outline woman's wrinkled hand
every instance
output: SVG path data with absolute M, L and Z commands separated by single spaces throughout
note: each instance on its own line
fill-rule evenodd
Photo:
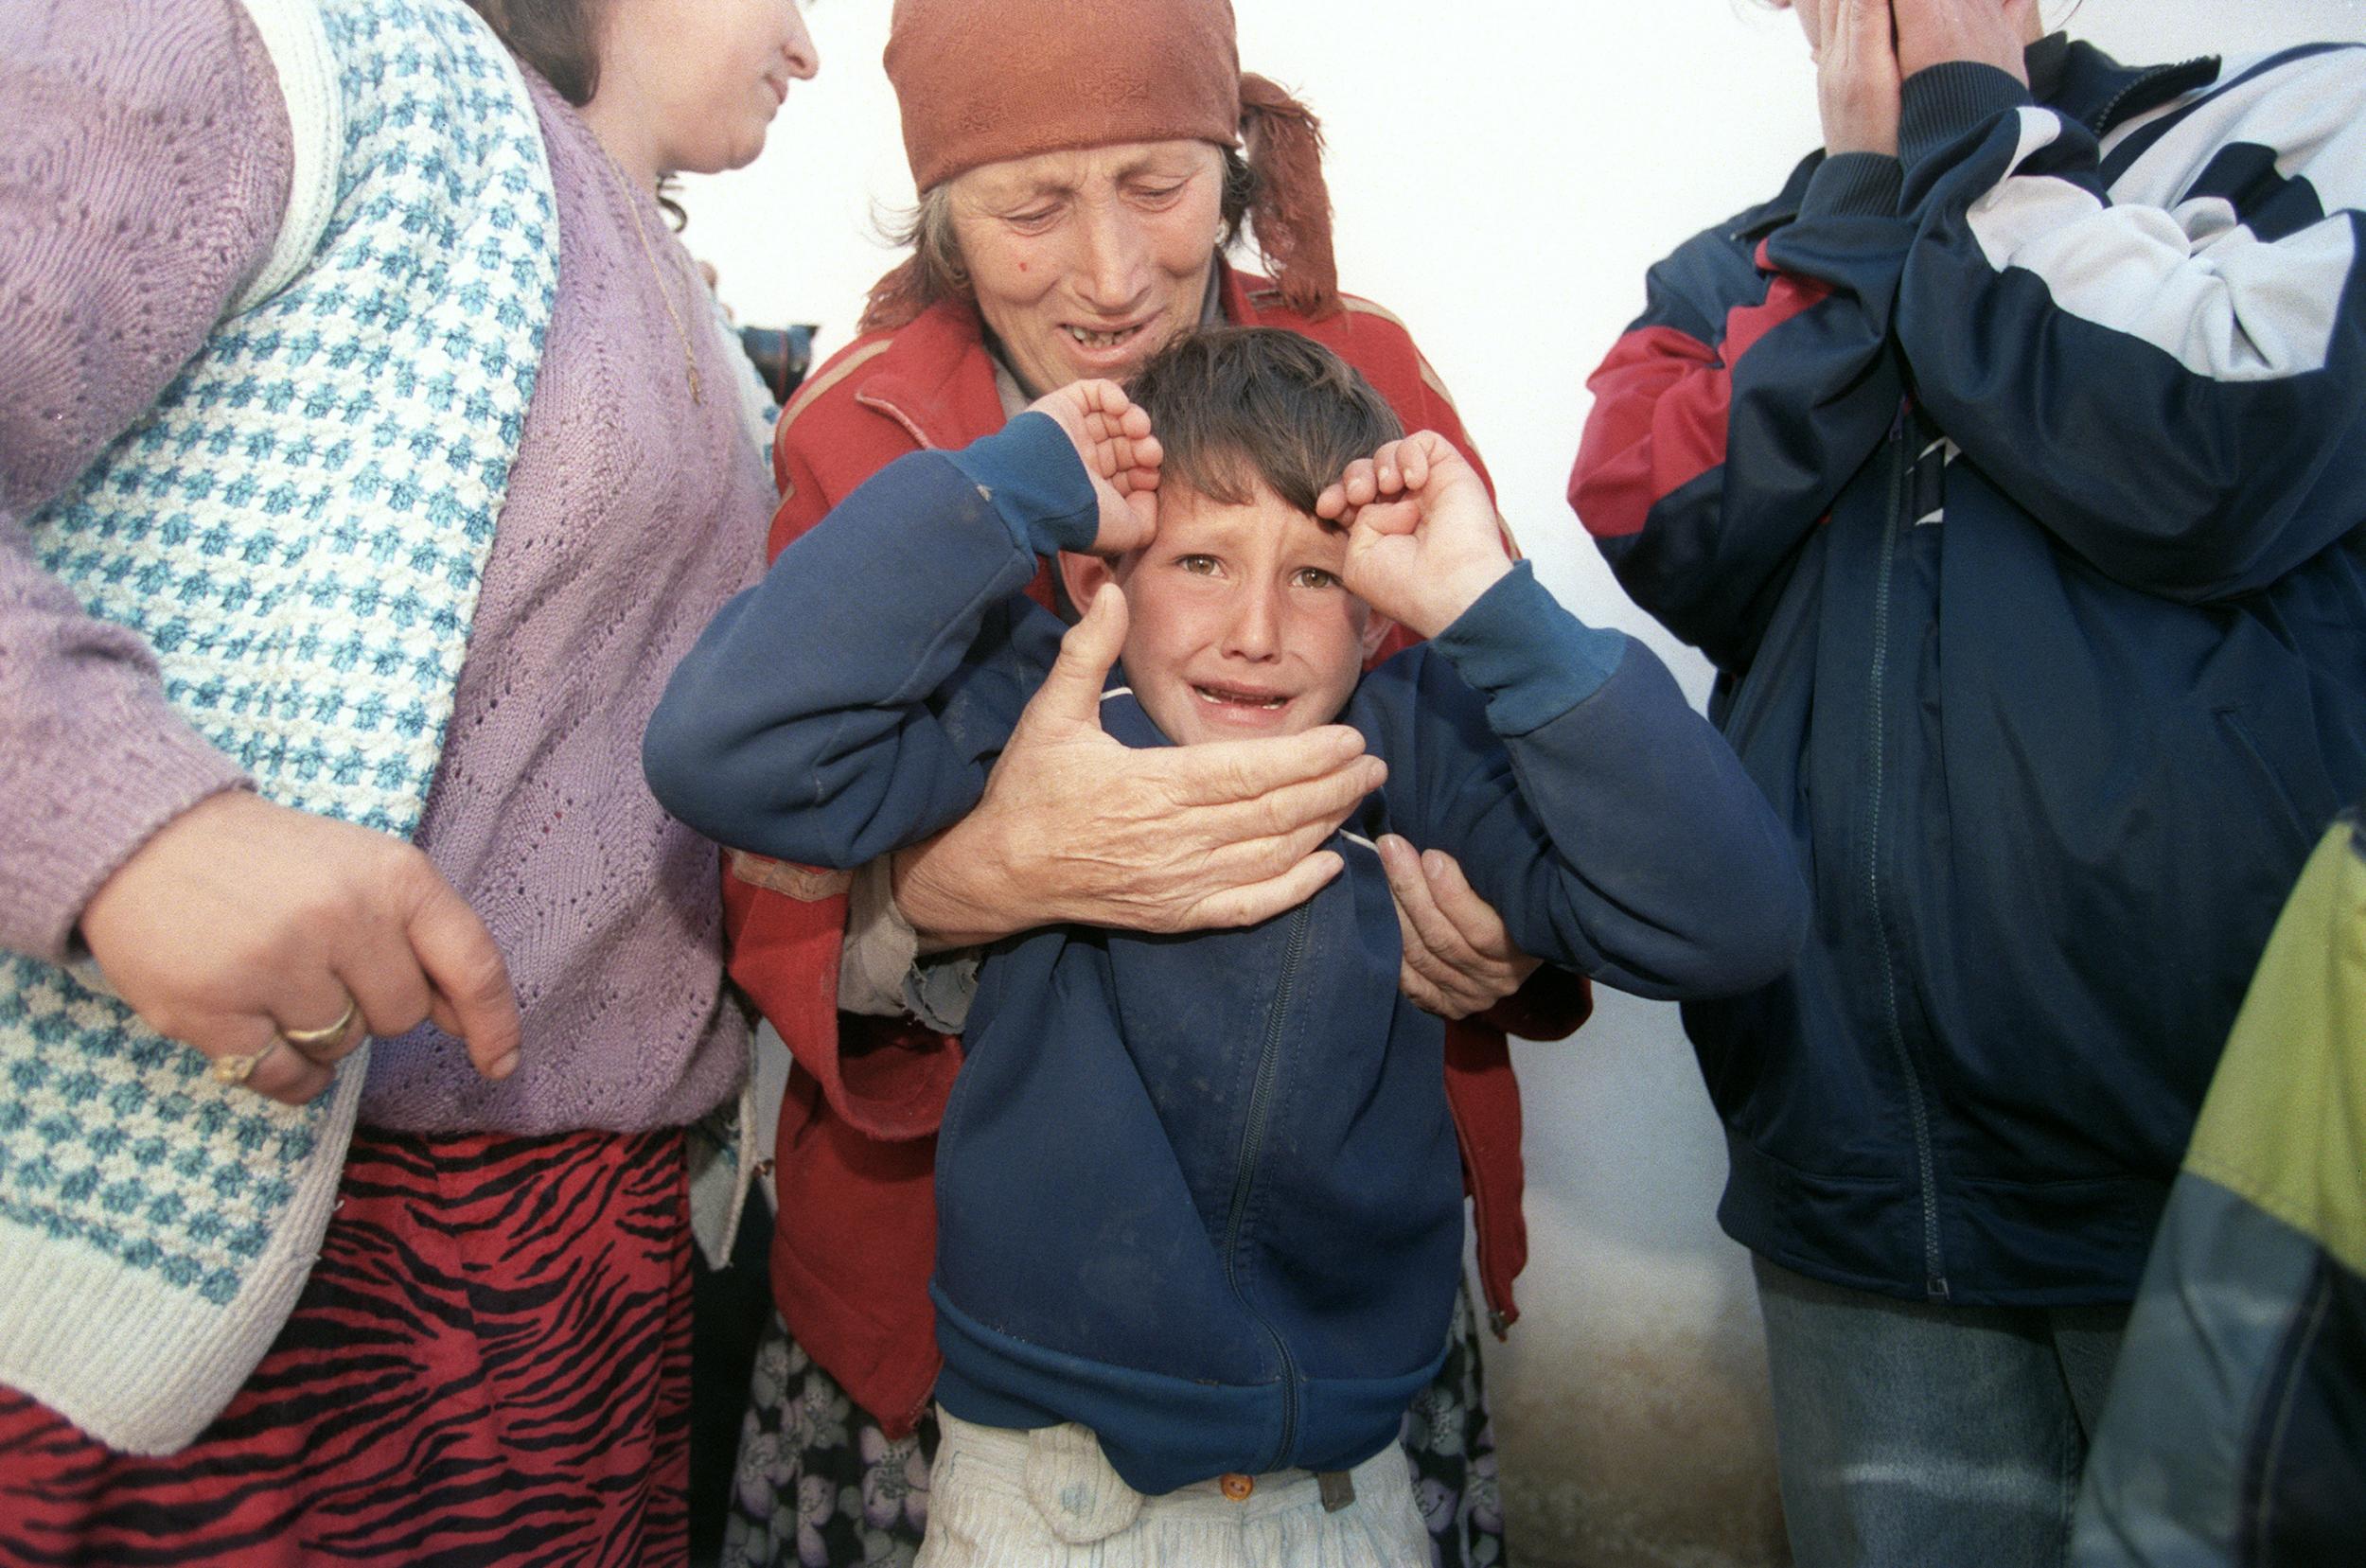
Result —
M 1404 948 L 1399 988 L 1417 1007 L 1451 1020 L 1483 1012 L 1516 992 L 1541 963 L 1517 948 L 1494 907 L 1471 888 L 1456 860 L 1441 851 L 1420 853 L 1401 836 L 1386 835 L 1377 843 L 1396 905 Z
M 83 911 L 79 930 L 109 983 L 151 1029 L 204 1052 L 236 1082 L 287 1104 L 307 1103 L 333 1081 L 332 1066 L 368 1036 L 397 1036 L 428 1020 L 465 1041 L 471 1063 L 487 1078 L 503 1079 L 516 1067 L 521 1029 L 518 1006 L 502 956 L 483 923 L 419 850 L 386 835 L 275 804 L 242 791 L 212 796 L 167 823 L 105 881 Z
M 1055 666 L 1027 707 L 972 814 L 943 836 L 894 857 L 897 906 L 932 946 L 969 945 L 1048 924 L 1068 922 L 1163 932 L 1255 924 L 1304 902 L 1341 870 L 1339 856 L 1320 847 L 1353 807 L 1386 779 L 1386 765 L 1367 754 L 1355 730 L 1332 724 L 1289 737 L 1146 749 L 1130 749 L 1103 732 L 1098 713 L 1104 683 L 1123 644 L 1127 615 L 1121 592 L 1105 586 L 1064 640 Z

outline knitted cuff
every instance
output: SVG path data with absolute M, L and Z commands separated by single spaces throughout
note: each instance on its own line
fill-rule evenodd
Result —
M 1895 217 L 1903 183 L 1903 167 L 1898 157 L 1873 152 L 1848 152 L 1827 157 L 1812 173 L 1799 214 L 1802 220 L 1825 217 Z
M 1514 736 L 1530 732 L 1592 696 L 1611 678 L 1625 657 L 1629 639 L 1622 632 L 1586 625 L 1560 605 L 1534 577 L 1531 564 L 1521 560 L 1432 642 L 1471 686 L 1486 696 L 1489 723 L 1500 735 Z
M 1905 81 L 1901 96 L 1899 148 L 1901 162 L 1910 168 L 1997 116 L 2033 102 L 2025 84 L 1993 66 L 1970 62 L 1948 62 L 1918 72 Z
M 903 995 L 904 978 L 919 954 L 919 937 L 892 900 L 891 858 L 882 857 L 852 872 L 848 889 L 846 929 L 840 948 L 838 1006 L 842 1011 L 901 1018 L 908 1012 Z

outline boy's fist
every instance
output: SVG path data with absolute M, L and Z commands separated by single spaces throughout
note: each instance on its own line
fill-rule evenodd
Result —
M 1358 459 L 1316 499 L 1315 514 L 1350 528 L 1343 575 L 1346 586 L 1368 604 L 1427 639 L 1437 636 L 1510 569 L 1491 499 L 1477 474 L 1449 441 L 1425 430 L 1382 447 L 1369 459 Z
M 1100 523 L 1090 553 L 1111 557 L 1149 544 L 1156 529 L 1156 493 L 1163 453 L 1146 412 L 1134 404 L 1114 381 L 1095 379 L 1074 382 L 1037 400 L 1029 411 L 1046 414 L 1059 424 L 1073 444 L 1093 484 L 1100 506 Z

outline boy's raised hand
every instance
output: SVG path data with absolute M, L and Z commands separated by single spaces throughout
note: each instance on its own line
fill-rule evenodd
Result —
M 1146 412 L 1132 403 L 1119 384 L 1100 379 L 1074 382 L 1037 400 L 1029 410 L 1051 417 L 1071 439 L 1094 487 L 1100 505 L 1100 524 L 1090 553 L 1110 557 L 1149 544 L 1156 528 L 1156 493 L 1163 453 Z
M 1446 438 L 1426 430 L 1383 446 L 1369 459 L 1358 459 L 1316 499 L 1315 514 L 1350 528 L 1343 575 L 1347 588 L 1373 608 L 1426 638 L 1437 636 L 1510 569 L 1491 499 L 1476 472 Z

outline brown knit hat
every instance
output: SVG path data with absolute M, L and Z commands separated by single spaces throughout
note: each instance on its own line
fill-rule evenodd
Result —
M 1290 306 L 1312 316 L 1338 308 L 1318 122 L 1288 94 L 1264 79 L 1240 74 L 1230 0 L 896 0 L 883 62 L 898 97 L 909 162 L 921 193 L 980 165 L 1048 152 L 1129 142 L 1192 139 L 1229 148 L 1243 144 L 1261 188 L 1250 214 L 1257 241 Z M 912 271 L 908 263 L 874 287 L 865 329 L 910 319 Z
M 1051 151 L 1121 142 L 1193 139 L 1231 145 L 1237 133 L 1239 69 L 1232 11 L 1227 0 L 896 0 L 883 62 L 898 96 L 905 142 L 916 186 L 923 191 L 980 165 Z

